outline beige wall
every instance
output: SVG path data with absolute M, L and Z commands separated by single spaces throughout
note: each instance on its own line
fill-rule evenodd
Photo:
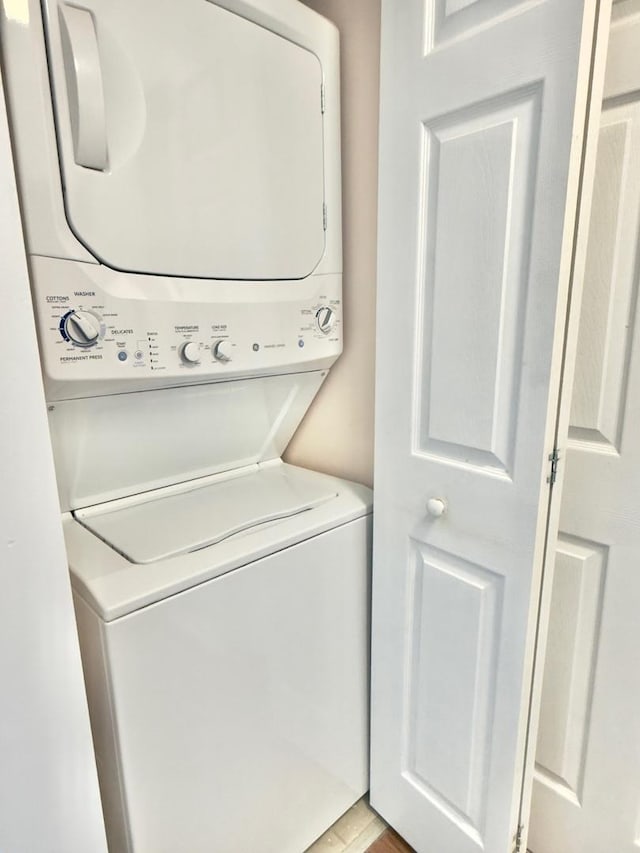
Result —
M 285 454 L 286 461 L 371 485 L 373 476 L 373 432 L 377 184 L 377 154 L 380 0 L 303 0 L 305 4 L 334 22 L 340 30 L 342 78 L 341 95 L 343 195 L 344 284 L 344 352 L 332 370 L 322 389 Z

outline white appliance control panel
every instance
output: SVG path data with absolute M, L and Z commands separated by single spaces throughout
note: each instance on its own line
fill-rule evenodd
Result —
M 50 401 L 85 396 L 89 389 L 107 394 L 147 388 L 217 381 L 247 376 L 328 368 L 342 351 L 341 275 L 319 275 L 295 282 L 234 283 L 219 281 L 168 280 L 160 277 L 121 275 L 101 266 L 35 256 L 31 258 L 47 397 Z

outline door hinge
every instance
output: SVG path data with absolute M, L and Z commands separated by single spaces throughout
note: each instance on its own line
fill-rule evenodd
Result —
M 556 447 L 549 456 L 548 458 L 551 463 L 551 468 L 549 476 L 547 477 L 547 481 L 551 486 L 556 482 L 560 457 L 560 452 Z
M 327 229 L 327 207 L 325 203 L 323 203 L 323 230 L 326 231 Z
M 321 99 L 321 113 L 324 114 L 325 112 L 325 104 L 326 106 L 325 97 L 325 88 L 324 84 L 321 84 L 321 93 L 320 91 Z
M 522 842 L 524 831 L 524 825 L 519 825 L 517 829 L 515 838 L 514 847 L 514 853 L 523 853 L 522 848 Z

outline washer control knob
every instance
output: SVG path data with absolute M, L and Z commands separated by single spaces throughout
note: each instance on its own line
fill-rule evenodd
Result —
M 64 331 L 69 340 L 78 346 L 87 347 L 93 346 L 98 341 L 100 334 L 100 327 L 101 321 L 99 317 L 90 312 L 78 310 L 70 312 L 66 317 L 64 323 Z
M 232 360 L 231 349 L 231 343 L 227 338 L 216 342 L 213 347 L 213 353 L 214 359 L 220 362 L 228 362 Z
M 316 313 L 316 322 L 319 330 L 324 334 L 328 334 L 334 326 L 336 317 L 333 309 L 327 306 L 322 306 Z
M 200 363 L 200 346 L 198 341 L 187 341 L 180 346 L 180 357 L 185 364 L 192 365 Z

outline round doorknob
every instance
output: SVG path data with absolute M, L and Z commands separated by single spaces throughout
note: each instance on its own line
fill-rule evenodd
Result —
M 442 516 L 446 511 L 447 507 L 446 503 L 442 498 L 430 498 L 427 502 L 427 510 L 430 515 L 435 518 Z

